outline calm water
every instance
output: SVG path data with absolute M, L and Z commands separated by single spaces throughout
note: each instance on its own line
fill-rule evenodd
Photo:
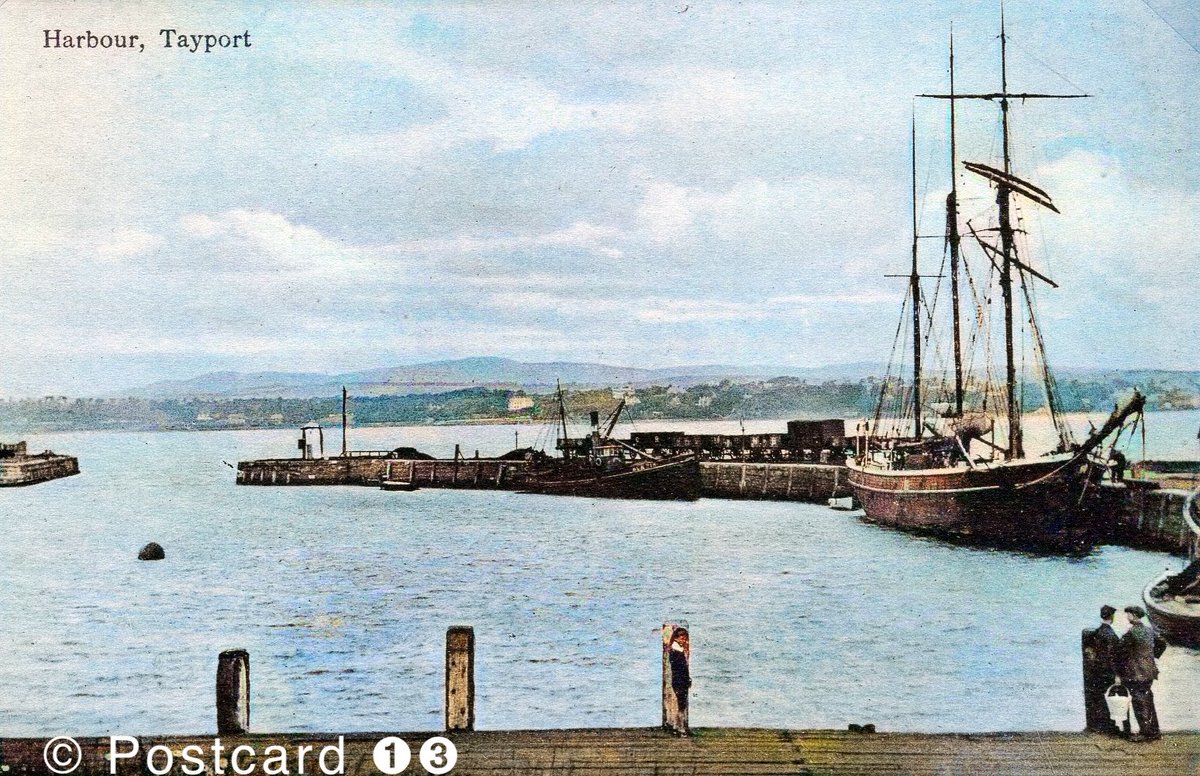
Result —
M 449 624 L 474 624 L 477 636 L 478 723 L 481 728 L 655 725 L 659 720 L 659 623 L 680 618 L 691 624 L 694 648 L 693 724 L 839 727 L 868 720 L 888 730 L 1081 729 L 1079 634 L 1102 603 L 1135 603 L 1146 580 L 1176 561 L 1164 555 L 1105 547 L 1084 560 L 1041 558 L 947 546 L 864 524 L 853 516 L 812 505 L 705 500 L 691 504 L 615 502 L 481 492 L 386 493 L 367 488 L 237 488 L 224 461 L 291 454 L 295 433 L 283 431 L 45 435 L 28 440 L 80 456 L 83 475 L 33 488 L 0 491 L 5 530 L 0 542 L 0 628 L 6 658 L 0 662 L 0 735 L 196 732 L 214 729 L 213 680 L 217 652 L 236 646 L 251 650 L 253 684 L 252 725 L 259 730 L 433 729 L 440 726 L 444 635 Z M 358 430 L 351 446 L 362 449 L 408 444 L 447 455 L 456 440 L 487 455 L 512 446 L 512 427 Z M 1200 711 L 1200 654 L 1172 648 L 1161 661 L 1164 678 L 1155 688 L 1167 728 L 1195 728 Z M 1200 412 L 1152 417 L 1150 456 L 1194 457 Z M 166 546 L 165 562 L 138 563 L 136 551 L 152 539 Z M 782 422 L 755 423 L 747 431 L 779 429 Z

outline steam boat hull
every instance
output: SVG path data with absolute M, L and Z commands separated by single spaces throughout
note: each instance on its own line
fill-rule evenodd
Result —
M 607 472 L 592 469 L 586 462 L 565 461 L 548 469 L 531 471 L 519 489 L 524 492 L 584 497 L 696 501 L 700 497 L 701 484 L 699 462 L 692 457 L 684 460 L 636 466 L 625 471 Z
M 1088 463 L 1068 457 L 1055 457 L 1042 460 L 1014 462 L 985 469 L 889 470 L 851 463 L 847 479 L 869 522 L 967 543 L 1037 550 L 1086 551 L 1094 541 L 1096 530 L 1084 497 L 1088 492 Z

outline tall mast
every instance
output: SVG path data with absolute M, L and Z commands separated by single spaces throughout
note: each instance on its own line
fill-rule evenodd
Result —
M 1010 208 L 1010 187 L 1004 180 L 997 182 L 997 198 L 1002 256 L 1000 283 L 1004 307 L 1004 319 L 1008 436 L 1007 456 L 1010 460 L 1024 457 L 1020 412 L 1014 355 L 1014 323 L 1012 281 L 1012 267 L 1015 253 Z M 1001 93 L 1000 100 L 1002 123 L 1003 167 L 1006 179 L 1012 178 L 1009 139 L 1009 108 L 1006 67 L 1006 40 L 1003 5 L 1001 11 Z
M 1002 87 L 1000 92 L 962 94 L 950 94 L 921 94 L 920 97 L 951 100 L 953 121 L 953 102 L 961 99 L 995 101 L 999 100 L 1001 109 L 1004 167 L 1002 172 L 981 165 L 964 162 L 966 167 L 996 184 L 1001 244 L 1000 282 L 1005 310 L 1005 338 L 1007 413 L 1009 436 L 1007 454 L 1010 459 L 1022 458 L 1024 454 L 1014 352 L 1012 275 L 1014 265 L 1042 279 L 1047 279 L 1017 259 L 1011 220 L 1011 194 L 1018 193 L 1029 198 L 1036 203 L 1056 210 L 1045 193 L 1036 187 L 1012 176 L 1009 135 L 1009 100 L 1063 99 L 1084 98 L 1088 94 L 1009 93 L 1007 89 L 1007 42 L 1002 3 L 1001 8 L 1001 75 Z
M 921 381 L 922 366 L 921 351 L 920 305 L 920 289 L 918 259 L 918 247 L 919 239 L 917 217 L 916 146 L 915 115 L 914 111 L 912 126 L 912 218 L 913 230 L 912 261 L 910 283 L 912 301 L 913 329 L 913 351 L 914 355 L 913 368 L 914 437 L 920 438 L 922 434 Z
M 342 457 L 346 457 L 348 448 L 347 445 L 347 430 L 348 426 L 347 417 L 347 389 L 343 385 L 342 394 L 342 411 L 341 415 L 342 427 L 342 448 L 341 453 Z
M 947 237 L 950 253 L 953 341 L 953 353 L 955 372 L 955 416 L 961 418 L 963 414 L 963 385 L 962 356 L 960 334 L 960 304 L 958 278 L 961 239 L 958 229 L 956 154 L 956 106 L 954 82 L 954 53 L 953 34 L 951 30 L 950 41 L 949 68 L 950 86 L 950 150 L 951 190 L 947 200 Z
M 557 396 L 559 405 L 562 436 L 564 443 L 563 451 L 565 457 L 567 453 L 567 449 L 564 442 L 568 439 L 567 424 L 567 416 L 563 392 L 560 381 L 556 379 Z

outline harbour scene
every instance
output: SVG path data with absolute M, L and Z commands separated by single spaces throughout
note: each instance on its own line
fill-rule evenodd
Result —
M 7 216 L 13 281 L 0 300 L 0 576 L 0 688 L 0 771 L 16 774 L 485 774 L 1185 773 L 1200 759 L 1200 385 L 1194 244 L 1181 239 L 1197 199 L 1193 106 L 1175 88 L 1200 68 L 1200 27 L 1173 3 L 970 6 L 947 0 L 907 11 L 864 0 L 861 8 L 691 5 L 524 9 L 314 6 L 270 12 L 244 4 L 188 10 L 157 38 L 105 30 L 157 23 L 148 10 L 18 2 L 0 21 L 25 87 L 0 79 L 14 150 L 0 166 L 17 195 Z M 45 131 L 51 115 L 21 89 L 85 106 L 77 133 Z M 79 176 L 122 165 L 134 175 L 95 186 Z
M 1075 730 L 1081 726 L 1078 634 L 1104 599 L 1137 600 L 1147 581 L 1181 561 L 1168 554 L 1107 545 L 1078 558 L 969 548 L 884 528 L 820 504 L 703 498 L 692 503 L 578 498 L 564 512 L 560 496 L 450 489 L 391 493 L 368 487 L 239 488 L 222 460 L 263 456 L 292 446 L 292 431 L 55 435 L 43 441 L 77 451 L 88 464 L 85 476 L 10 492 L 12 512 L 45 515 L 45 521 L 12 526 L 2 561 L 10 572 L 0 611 L 11 632 L 41 635 L 13 642 L 2 670 L 6 693 L 0 715 L 6 735 L 35 735 L 48 728 L 98 735 L 117 729 L 140 733 L 209 729 L 209 661 L 232 638 L 263 660 L 255 676 L 254 725 L 262 730 L 421 729 L 440 726 L 442 634 L 450 621 L 473 623 L 478 637 L 479 729 L 642 726 L 656 724 L 658 683 L 641 668 L 655 651 L 656 623 L 669 614 L 690 622 L 697 659 L 692 724 L 835 729 L 860 720 L 893 731 Z M 368 428 L 352 432 L 361 445 L 384 448 L 399 440 L 449 459 L 455 444 L 493 454 L 512 444 L 510 426 Z M 1200 665 L 1193 651 L 1172 648 L 1161 661 L 1172 682 L 1155 690 L 1164 729 L 1192 729 Z M 1200 412 L 1152 414 L 1159 458 L 1190 453 Z M 152 539 L 167 549 L 163 564 L 139 563 L 135 551 Z M 803 670 L 806 694 L 780 690 L 777 677 Z M 741 431 L 737 422 L 675 426 L 694 433 Z M 1027 698 L 1028 704 L 992 704 L 997 694 Z M 814 705 L 809 692 L 837 698 Z M 760 421 L 747 430 L 777 427 Z

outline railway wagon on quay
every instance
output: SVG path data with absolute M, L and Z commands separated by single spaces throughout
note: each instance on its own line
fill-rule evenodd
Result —
M 650 455 L 665 456 L 692 452 L 702 461 L 795 462 L 826 463 L 840 463 L 848 453 L 844 419 L 825 419 L 820 420 L 792 420 L 787 423 L 787 431 L 783 433 L 735 434 L 690 434 L 680 431 L 632 432 L 627 444 Z

